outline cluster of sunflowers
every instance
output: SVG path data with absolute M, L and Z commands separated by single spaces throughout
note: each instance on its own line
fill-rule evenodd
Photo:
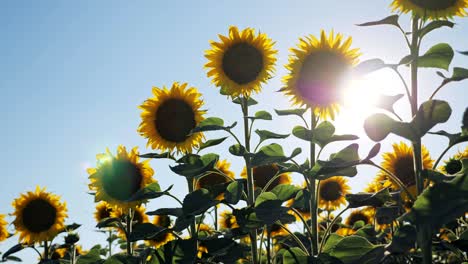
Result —
M 85 253 L 78 244 L 77 224 L 66 225 L 67 208 L 58 196 L 38 187 L 14 200 L 13 224 L 21 242 L 3 254 L 2 261 L 19 260 L 13 254 L 24 248 L 33 248 L 40 254 L 40 263 L 149 263 L 367 263 L 462 263 L 468 261 L 468 147 L 440 165 L 441 158 L 455 145 L 468 141 L 468 110 L 464 113 L 461 132 L 453 134 L 444 131 L 430 132 L 433 127 L 448 120 L 452 112 L 448 102 L 433 99 L 437 92 L 447 84 L 468 78 L 468 69 L 455 67 L 451 78 L 437 72 L 444 79 L 428 101 L 418 104 L 418 67 L 448 69 L 454 54 L 453 49 L 445 43 L 435 45 L 424 54 L 420 55 L 420 45 L 425 35 L 441 27 L 453 27 L 452 16 L 465 16 L 468 0 L 393 0 L 393 11 L 412 14 L 412 30 L 408 33 L 398 24 L 399 15 L 393 15 L 378 21 L 364 23 L 359 26 L 392 25 L 401 31 L 411 53 L 396 64 L 388 64 L 377 58 L 359 63 L 360 51 L 351 47 L 352 39 L 333 32 L 300 38 L 297 46 L 292 48 L 281 90 L 298 109 L 275 110 L 278 116 L 295 116 L 303 124 L 292 128 L 292 134 L 307 143 L 309 158 L 299 163 L 297 159 L 303 149 L 297 148 L 289 155 L 285 154 L 280 144 L 265 141 L 278 141 L 289 136 L 266 130 L 254 130 L 259 137 L 257 147 L 252 147 L 252 130 L 257 121 L 273 119 L 266 110 L 250 114 L 248 108 L 259 103 L 252 98 L 273 75 L 276 61 L 274 43 L 267 35 L 248 28 L 242 30 L 230 26 L 228 36 L 219 35 L 220 42 L 211 41 L 211 50 L 206 51 L 208 76 L 224 95 L 242 108 L 243 140 L 232 130 L 238 123 L 226 126 L 220 117 L 205 117 L 202 96 L 197 89 L 185 83 L 173 83 L 170 88 L 152 88 L 153 95 L 140 106 L 142 120 L 137 132 L 147 139 L 147 146 L 160 152 L 140 154 L 136 148 L 129 150 L 120 145 L 115 155 L 109 150 L 97 156 L 97 167 L 89 169 L 89 188 L 95 199 L 97 228 L 108 235 L 106 246 L 97 245 Z M 358 144 L 351 144 L 324 160 L 319 158 L 323 149 L 332 142 L 357 140 L 355 135 L 337 135 L 332 122 L 339 111 L 341 90 L 350 73 L 356 78 L 384 68 L 392 69 L 404 84 L 413 119 L 405 123 L 393 109 L 393 104 L 405 95 L 382 96 L 382 102 L 377 106 L 386 112 L 372 115 L 365 122 L 364 127 L 369 138 L 377 142 L 392 134 L 402 137 L 411 143 L 393 143 L 393 151 L 384 153 L 381 165 L 372 161 L 381 148 L 378 142 L 364 159 L 358 156 Z M 150 165 L 151 159 L 169 159 L 175 164 L 170 169 L 187 180 L 188 194 L 181 200 L 171 193 L 172 186 L 163 190 L 153 177 L 154 172 Z M 230 136 L 235 142 L 228 152 L 246 163 L 238 179 L 230 169 L 230 163 L 214 153 L 201 154 L 208 148 L 222 144 Z M 373 166 L 380 171 L 363 192 L 352 194 L 346 177 L 357 176 L 356 166 Z M 420 140 L 428 133 L 449 137 L 449 145 L 435 162 Z M 172 197 L 180 207 L 162 208 L 147 212 L 144 203 L 163 196 Z M 4 215 L 0 215 L 0 242 L 10 237 Z M 407 84 L 398 67 L 409 65 L 411 84 Z M 227 137 L 206 139 L 206 134 L 211 131 L 226 133 Z M 303 185 L 292 185 L 292 174 L 303 175 Z M 52 243 L 59 234 L 64 234 L 64 244 Z M 120 245 L 121 252 L 112 252 L 116 242 Z

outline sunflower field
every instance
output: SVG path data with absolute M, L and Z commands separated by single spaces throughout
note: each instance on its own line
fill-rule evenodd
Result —
M 201 91 L 189 83 L 175 82 L 151 88 L 152 94 L 145 101 L 135 104 L 140 113 L 137 134 L 147 142 L 144 150 L 124 144 L 96 155 L 95 164 L 87 168 L 89 201 L 64 201 L 58 192 L 50 192 L 43 185 L 21 193 L 12 202 L 12 211 L 0 215 L 0 243 L 17 239 L 14 246 L 0 253 L 0 262 L 21 262 L 23 251 L 36 251 L 39 264 L 125 264 L 220 263 L 287 264 L 468 263 L 468 117 L 468 108 L 462 113 L 453 113 L 449 102 L 437 98 L 439 91 L 468 78 L 468 51 L 455 49 L 443 39 L 423 49 L 426 36 L 454 28 L 453 18 L 468 16 L 468 0 L 392 0 L 388 17 L 356 25 L 363 30 L 373 27 L 397 31 L 408 55 L 390 62 L 378 58 L 362 60 L 366 51 L 354 45 L 352 37 L 344 33 L 324 30 L 300 37 L 290 49 L 286 69 L 276 96 L 289 99 L 290 108 L 277 110 L 273 101 L 263 100 L 262 91 L 275 76 L 278 57 L 277 42 L 264 32 L 250 27 L 226 26 L 226 31 L 208 40 L 204 68 L 206 76 L 212 83 L 211 91 L 231 109 L 236 109 L 237 121 L 225 122 L 224 113 L 207 111 Z M 342 90 L 353 80 L 359 80 L 380 70 L 389 70 L 402 86 L 390 94 L 379 94 L 374 113 L 368 112 L 362 126 L 373 146 L 363 150 L 356 142 L 358 135 L 337 132 L 334 122 L 342 112 Z M 68 216 L 67 203 L 95 203 L 95 225 L 102 238 L 86 251 L 82 247 L 81 226 Z M 439 75 L 441 81 L 432 88 L 421 86 L 421 70 Z M 443 145 L 441 153 L 436 153 L 421 143 L 425 135 Z M 443 125 L 453 116 L 461 116 L 458 130 L 444 131 Z M 157 181 L 162 177 L 180 177 L 186 184 L 164 186 Z M 350 178 L 362 178 L 366 186 L 361 190 L 352 190 L 349 184 Z M 378 172 L 374 175 L 360 175 L 360 167 L 372 167 Z M 396 138 L 389 151 L 381 151 L 381 143 Z M 170 175 L 158 175 L 161 164 L 169 164 Z M 301 144 L 286 148 L 285 140 L 295 137 Z M 231 163 L 242 163 L 242 171 L 236 174 L 231 168 Z M 455 55 L 459 58 L 466 68 L 451 65 Z M 264 124 L 279 120 L 289 120 L 266 129 Z M 326 148 L 335 144 L 343 146 L 328 155 Z M 420 91 L 428 89 L 431 96 L 423 99 Z M 403 118 L 402 108 L 411 112 L 411 118 Z M 275 112 L 262 110 L 265 105 L 273 106 Z M 458 94 L 466 101 L 466 91 Z

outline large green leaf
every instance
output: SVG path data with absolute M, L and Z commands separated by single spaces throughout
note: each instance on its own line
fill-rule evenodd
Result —
M 128 201 L 145 201 L 145 200 L 157 198 L 162 196 L 171 190 L 173 185 L 169 186 L 169 188 L 163 191 L 162 192 L 158 182 L 154 182 L 145 187 L 145 188 L 141 189 L 134 194 Z
M 353 70 L 353 75 L 358 76 L 362 76 L 375 71 L 376 71 L 389 66 L 382 60 L 380 59 L 370 59 L 359 63 Z
M 414 226 L 410 225 L 402 225 L 404 226 L 400 226 L 394 234 L 391 243 L 388 245 L 387 250 L 393 253 L 405 253 L 415 246 L 417 233 L 416 234 L 416 229 Z
M 378 263 L 384 256 L 384 247 L 381 245 L 373 245 L 363 237 L 353 235 L 348 237 L 338 238 L 330 236 L 329 240 L 334 239 L 332 242 L 337 242 L 333 245 L 327 241 L 328 246 L 324 248 L 323 252 L 328 254 L 333 257 L 335 257 L 342 261 L 345 264 Z
M 186 155 L 191 157 L 191 158 L 178 165 L 174 166 L 170 166 L 170 169 L 177 174 L 187 177 L 195 177 L 200 175 L 208 171 L 213 169 L 215 165 L 218 162 L 219 156 L 216 154 L 211 153 L 198 157 L 195 155 Z
M 297 108 L 299 109 L 295 109 L 277 110 L 275 108 L 275 112 L 280 116 L 295 115 L 300 117 L 304 116 L 302 115 L 308 110 L 304 108 Z
M 463 168 L 461 172 L 451 179 L 443 182 L 435 183 L 431 186 L 425 189 L 417 198 L 411 210 L 400 218 L 400 221 L 408 221 L 414 224 L 421 223 L 425 224 L 433 229 L 436 229 L 462 215 L 468 211 L 468 159 L 462 160 Z
M 236 180 L 232 182 L 227 186 L 227 187 L 224 195 L 225 201 L 230 204 L 236 204 L 240 201 L 244 187 L 243 188 L 244 185 L 242 180 Z
M 306 252 L 305 252 L 301 249 L 297 247 L 293 247 L 293 248 L 286 249 L 288 250 L 283 254 L 283 263 L 286 264 L 308 264 L 309 262 L 308 260 L 309 258 Z
M 281 184 L 279 185 L 274 187 L 270 192 L 276 195 L 277 199 L 283 201 L 283 202 L 295 197 L 298 191 L 302 190 L 301 189 L 293 185 L 287 184 Z
M 376 193 L 366 193 L 348 194 L 345 196 L 350 208 L 356 208 L 360 207 L 365 206 L 379 207 L 384 205 L 384 204 L 393 200 L 398 199 L 400 193 L 398 192 L 391 194 L 387 189 L 383 189 Z
M 260 138 L 260 143 L 266 140 L 271 139 L 283 139 L 288 137 L 290 135 L 288 134 L 279 134 L 266 130 L 257 130 L 259 129 L 255 130 L 255 131 Z
M 154 239 L 161 235 L 165 234 L 168 232 L 167 228 L 166 228 L 149 223 L 141 223 L 135 225 L 129 237 L 129 241 L 131 242 L 135 242 L 141 240 L 145 240 Z
M 202 144 L 200 144 L 199 150 L 200 150 L 214 146 L 221 144 L 227 137 L 221 137 L 223 138 L 213 139 L 203 142 Z
M 191 238 L 192 239 L 177 240 L 175 243 L 176 247 L 173 253 L 172 259 L 172 263 L 175 264 L 182 264 L 195 263 L 195 261 L 197 253 L 197 242 L 195 239 Z
M 92 264 L 103 263 L 100 261 L 104 261 L 101 258 L 101 247 L 100 245 L 96 245 L 89 250 L 87 254 L 80 256 L 77 261 L 76 264 Z
M 212 198 L 212 196 L 207 189 L 201 188 L 190 193 L 186 195 L 183 201 L 183 206 L 182 208 L 185 215 L 196 215 L 200 214 L 204 212 L 211 207 L 217 205 L 218 201 Z
M 453 22 L 445 20 L 434 20 L 436 21 L 432 21 L 419 30 L 419 37 L 422 38 L 427 34 L 436 29 L 443 27 L 448 27 L 452 28 L 455 24 Z
M 291 156 L 287 158 L 284 154 L 282 146 L 278 144 L 274 143 L 262 147 L 258 152 L 254 154 L 251 160 L 251 165 L 254 166 L 258 166 L 276 163 L 284 162 L 292 158 L 297 155 L 301 152 L 300 148 L 294 150 Z
M 307 141 L 311 141 L 313 137 L 312 132 L 311 130 L 306 128 L 302 126 L 295 126 L 293 129 L 292 134 L 296 137 L 303 140 Z
M 447 71 L 454 56 L 454 52 L 450 45 L 446 43 L 441 43 L 432 47 L 423 55 L 418 58 L 418 67 L 435 68 L 439 68 L 444 69 Z
M 254 116 L 252 117 L 248 117 L 251 119 L 268 120 L 272 120 L 272 116 L 269 112 L 262 110 L 257 112 L 256 112 Z
M 199 123 L 197 127 L 195 127 L 192 131 L 192 133 L 201 132 L 212 131 L 223 130 L 227 130 L 231 129 L 237 125 L 237 121 L 230 126 L 224 126 L 224 120 L 220 118 L 216 117 L 210 117 L 206 119 L 205 119 Z

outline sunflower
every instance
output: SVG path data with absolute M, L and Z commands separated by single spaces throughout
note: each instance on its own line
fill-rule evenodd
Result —
M 7 221 L 5 219 L 5 215 L 1 214 L 0 215 L 0 242 L 5 240 L 9 237 L 9 233 L 7 229 L 7 225 L 8 225 Z
M 393 152 L 387 152 L 383 154 L 383 161 L 381 166 L 397 177 L 407 188 L 414 196 L 416 194 L 415 177 L 413 154 L 412 148 L 408 145 L 403 142 L 392 144 Z M 389 187 L 394 190 L 399 190 L 400 188 L 398 184 L 389 177 L 387 175 L 384 171 L 380 171 L 374 181 L 383 183 L 384 187 Z M 433 162 L 426 148 L 423 145 L 422 150 L 423 169 L 428 169 L 432 168 Z M 406 193 L 402 193 L 404 200 L 405 200 Z
M 157 249 L 162 246 L 163 246 L 169 242 L 175 240 L 176 237 L 170 232 L 169 231 L 161 234 L 157 236 L 153 239 L 151 240 L 147 240 L 146 242 L 149 246 L 153 246 L 156 250 Z M 169 226 L 170 228 L 171 222 L 170 217 L 167 215 L 156 215 L 153 220 L 153 224 L 159 226 L 168 228 Z
M 203 115 L 205 111 L 199 108 L 205 103 L 201 99 L 201 94 L 193 87 L 188 88 L 187 83 L 180 84 L 175 82 L 170 89 L 154 87 L 152 90 L 154 97 L 147 99 L 139 108 L 144 111 L 141 114 L 142 121 L 139 126 L 138 131 L 141 135 L 148 139 L 147 146 L 151 146 L 152 149 L 158 149 L 162 151 L 171 151 L 175 149 L 179 152 L 183 152 L 187 153 L 192 151 L 192 149 L 198 146 L 203 138 L 203 133 L 197 133 L 191 134 L 191 131 L 204 119 Z
M 230 229 L 239 228 L 236 217 L 232 213 L 232 212 L 226 210 L 220 213 L 219 226 L 220 224 L 221 229 Z
M 283 228 L 281 225 L 275 223 L 273 224 L 266 227 L 268 228 L 264 231 L 266 232 L 270 232 L 270 235 L 272 238 L 280 236 L 287 236 L 288 234 L 289 233 L 285 230 Z M 286 225 L 282 225 L 286 228 L 288 228 L 289 227 L 285 224 Z
M 461 171 L 462 169 L 462 162 L 460 162 L 464 159 L 468 159 L 468 147 L 466 147 L 464 151 L 456 153 L 455 155 L 448 160 L 443 163 L 445 164 L 438 169 L 442 172 L 442 173 L 452 175 L 457 173 Z
M 355 223 L 359 221 L 363 221 L 365 225 L 370 224 L 372 224 L 373 220 L 372 215 L 372 211 L 368 208 L 363 208 L 365 209 L 360 209 L 351 211 L 351 212 L 345 220 L 344 223 L 350 227 L 353 227 Z
M 64 224 L 67 213 L 66 203 L 62 203 L 59 196 L 49 193 L 37 186 L 35 192 L 28 192 L 15 199 L 12 204 L 15 209 L 14 215 L 15 219 L 13 223 L 16 229 L 20 234 L 19 240 L 27 244 L 33 244 L 37 242 L 48 241 L 52 240 L 65 226 Z
M 215 172 L 211 172 L 198 179 L 196 182 L 195 189 L 208 188 L 214 185 L 230 182 L 230 181 L 234 180 L 234 173 L 230 170 L 230 166 L 231 164 L 225 160 L 221 160 L 216 163 L 215 168 L 222 172 L 224 175 L 219 174 L 221 173 Z M 221 194 L 216 198 L 222 198 L 223 194 Z
M 126 148 L 120 145 L 117 149 L 117 155 L 113 156 L 107 148 L 107 153 L 97 155 L 98 164 L 96 168 L 92 168 L 88 169 L 90 182 L 89 189 L 95 192 L 95 202 L 102 201 L 108 202 L 109 206 L 116 207 L 126 211 L 130 208 L 133 208 L 141 204 L 144 201 L 128 201 L 134 194 L 156 180 L 152 178 L 154 173 L 153 169 L 149 166 L 149 160 L 139 162 L 138 150 L 135 146 L 129 153 Z
M 110 205 L 105 202 L 101 202 L 96 205 L 96 210 L 94 214 L 94 217 L 97 223 L 98 223 L 104 219 L 108 218 L 110 217 L 113 210 L 113 208 L 109 206 Z
M 434 20 L 452 18 L 455 16 L 463 17 L 467 15 L 466 8 L 468 8 L 468 0 L 394 0 L 391 5 L 392 11 L 396 11 L 404 13 L 412 12 L 413 14 L 418 16 L 422 18 L 426 18 Z
M 261 89 L 261 85 L 271 78 L 274 72 L 275 56 L 277 51 L 273 49 L 274 42 L 264 33 L 259 33 L 257 36 L 252 28 L 247 28 L 241 31 L 235 26 L 229 27 L 229 36 L 225 36 L 219 35 L 221 42 L 210 41 L 212 49 L 205 52 L 205 56 L 208 60 L 204 67 L 208 69 L 207 76 L 212 78 L 212 82 L 226 94 L 232 97 L 236 97 L 240 95 L 246 96 L 250 96 L 253 92 L 258 93 Z
M 338 176 L 336 176 L 320 181 L 318 192 L 319 198 L 319 207 L 329 211 L 335 210 L 346 203 L 345 195 L 350 192 L 350 188 L 347 182 L 348 182 L 346 178 Z
M 353 65 L 357 64 L 360 54 L 358 49 L 350 49 L 352 38 L 350 37 L 344 40 L 342 34 L 336 34 L 332 31 L 329 36 L 322 29 L 320 40 L 311 35 L 300 39 L 297 48 L 290 49 L 293 54 L 289 56 L 289 62 L 285 67 L 290 73 L 283 78 L 284 87 L 280 90 L 291 97 L 292 104 L 312 107 L 317 116 L 325 119 L 329 118 L 333 119 L 338 110 L 341 93 L 342 83 L 348 71 Z
M 264 165 L 253 167 L 254 186 L 258 188 L 264 189 L 270 180 L 279 173 L 280 169 L 276 164 L 267 164 L 269 165 Z M 275 187 L 281 184 L 291 184 L 291 178 L 289 173 L 281 173 L 275 180 L 274 179 L 265 191 L 271 191 Z M 247 171 L 245 166 L 241 174 L 241 178 L 247 178 Z

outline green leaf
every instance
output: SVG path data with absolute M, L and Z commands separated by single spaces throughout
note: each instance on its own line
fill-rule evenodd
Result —
M 270 192 L 263 192 L 256 198 L 255 202 L 255 206 L 257 206 L 266 201 L 273 201 L 278 200 L 277 196 L 274 193 Z
M 400 226 L 394 234 L 391 243 L 388 245 L 387 250 L 393 253 L 404 253 L 408 252 L 411 248 L 414 248 L 416 241 L 416 235 L 417 235 L 415 226 L 410 225 L 402 225 L 404 226 Z
M 400 136 L 410 140 L 415 140 L 418 136 L 416 132 L 409 123 L 399 122 L 401 121 L 396 121 L 385 114 L 381 113 L 377 113 L 367 118 L 364 123 L 364 128 L 366 133 L 370 139 L 377 142 L 382 140 L 386 138 L 390 133 L 394 133 Z
M 251 161 L 251 165 L 254 166 L 258 166 L 270 164 L 287 161 L 289 158 L 285 157 L 283 150 L 283 148 L 278 144 L 274 143 L 263 147 L 256 153 L 254 155 Z
M 177 174 L 187 177 L 195 177 L 200 175 L 208 171 L 213 169 L 215 165 L 218 161 L 220 157 L 216 154 L 211 153 L 198 157 L 192 155 L 192 158 L 185 163 L 174 166 L 170 166 L 170 169 Z
M 460 54 L 468 56 L 468 51 L 458 51 L 459 54 L 460 52 Z
M 274 187 L 270 192 L 276 195 L 277 199 L 282 201 L 284 202 L 296 196 L 296 195 L 301 189 L 295 186 L 288 184 L 281 184 L 279 185 Z
M 168 232 L 167 228 L 166 228 L 149 223 L 140 223 L 142 224 L 137 224 L 134 226 L 132 231 L 129 237 L 129 241 L 131 242 L 135 242 L 141 240 L 148 240 L 157 238 L 159 236 Z
M 402 94 L 398 94 L 396 95 L 389 96 L 385 95 L 380 95 L 378 101 L 375 107 L 383 109 L 392 113 L 395 113 L 393 105 L 399 100 L 405 96 Z
M 227 186 L 224 197 L 226 202 L 230 204 L 237 204 L 240 200 L 242 196 L 243 189 L 244 189 L 243 185 L 243 181 L 239 180 L 236 180 L 232 182 Z
M 418 57 L 418 67 L 434 68 L 438 68 L 448 70 L 449 66 L 454 56 L 454 52 L 450 45 L 445 43 L 441 43 L 432 47 L 422 56 Z
M 351 144 L 340 151 L 336 153 L 330 155 L 329 161 L 322 161 L 318 160 L 311 172 L 316 178 L 318 175 L 321 180 L 338 175 L 354 177 L 357 173 L 355 166 L 360 163 L 358 152 L 359 144 Z
M 287 214 L 288 208 L 280 206 L 284 202 L 277 199 L 274 200 L 265 200 L 262 202 L 257 204 L 257 200 L 256 203 L 255 208 L 254 210 L 257 217 L 260 220 L 265 224 L 267 225 L 271 225 L 282 218 L 283 215 Z
M 308 255 L 301 249 L 297 247 L 293 247 L 286 250 L 286 251 L 283 255 L 283 263 L 286 264 L 308 264 Z
M 382 144 L 378 143 L 374 145 L 369 152 L 367 156 L 364 160 L 366 160 L 366 161 L 371 159 L 378 155 L 378 152 L 379 154 L 381 147 L 381 145 Z
M 135 256 L 129 256 L 125 254 L 121 253 L 117 254 L 116 254 L 107 259 L 103 264 L 140 264 L 141 262 L 140 258 L 139 258 Z
M 293 129 L 292 134 L 296 137 L 303 140 L 308 141 L 310 142 L 313 138 L 312 131 L 302 126 L 295 126 Z
M 468 140 L 468 135 L 463 135 L 462 133 L 452 134 L 449 133 L 445 131 L 441 130 L 442 131 L 432 132 L 428 132 L 431 134 L 435 134 L 444 136 L 448 138 L 449 140 L 449 145 L 452 146 L 463 142 L 467 142 Z
M 334 135 L 335 129 L 334 125 L 330 122 L 328 121 L 324 121 L 319 124 L 315 129 L 315 133 L 313 136 L 313 140 L 321 147 L 327 144 L 332 136 Z
M 237 144 L 236 144 L 229 147 L 229 151 L 232 155 L 239 156 L 244 156 L 247 152 L 244 146 Z
M 328 254 L 333 257 L 335 257 L 342 261 L 344 264 L 371 263 L 378 263 L 384 256 L 384 247 L 381 245 L 375 246 L 365 239 L 365 238 L 353 235 L 348 237 L 341 238 L 333 238 L 339 241 L 335 244 L 324 248 L 323 252 Z M 330 236 L 329 240 L 332 238 Z
M 420 106 L 418 111 L 415 117 L 410 124 L 417 130 L 419 136 L 421 137 L 424 135 L 437 124 L 446 122 L 449 118 L 452 111 L 450 106 L 447 102 L 439 100 L 430 100 L 425 102 Z
M 375 58 L 377 59 L 370 59 L 362 62 L 357 65 L 353 70 L 353 75 L 358 76 L 362 76 L 376 71 L 384 68 L 389 66 L 382 60 L 380 59 Z
M 439 183 L 448 180 L 449 180 L 453 177 L 447 176 L 437 171 L 426 169 L 424 169 L 421 174 L 422 177 L 431 181 Z
M 458 67 L 454 67 L 452 76 L 449 78 L 446 77 L 442 75 L 443 79 L 444 77 L 443 84 L 445 83 L 461 81 L 467 79 L 468 79 L 468 69 Z
M 3 254 L 2 259 L 4 262 L 10 256 L 26 248 L 26 245 L 20 243 L 18 244 L 17 244 L 12 247 Z
M 384 205 L 385 203 L 390 202 L 398 198 L 400 194 L 399 192 L 393 193 L 391 194 L 386 188 L 376 193 L 367 193 L 347 194 L 345 197 L 349 204 L 349 208 L 356 208 L 360 207 L 365 206 L 379 207 Z
M 419 37 L 422 38 L 427 34 L 436 29 L 443 27 L 448 27 L 453 28 L 454 25 L 456 25 L 452 22 L 444 20 L 434 20 L 436 21 L 432 21 L 428 24 L 419 30 Z
M 399 27 L 400 27 L 398 22 L 399 16 L 400 15 L 392 15 L 377 21 L 368 22 L 360 24 L 357 24 L 357 26 L 368 26 L 385 25 L 393 25 Z
M 258 104 L 258 102 L 251 97 L 248 97 L 247 100 L 247 106 L 252 106 Z M 237 97 L 232 101 L 232 102 L 236 104 L 237 104 L 241 105 L 242 103 L 241 98 Z
M 151 199 L 157 198 L 162 196 L 172 189 L 173 185 L 172 185 L 167 189 L 164 191 L 162 191 L 158 182 L 154 182 L 145 187 L 145 188 L 141 189 L 134 194 L 131 198 L 126 201 L 128 201 L 132 202 L 133 201 L 145 201 Z
M 435 229 L 439 228 L 444 224 L 449 222 L 462 215 L 468 211 L 468 159 L 462 160 L 463 167 L 462 171 L 453 178 L 443 182 L 435 183 L 431 186 L 425 189 L 417 198 L 413 206 L 409 212 L 400 217 L 400 221 L 408 221 L 414 224 L 419 223 L 423 223 Z
M 400 211 L 398 206 L 390 206 L 388 207 L 378 207 L 376 210 L 375 219 L 376 223 L 381 225 L 384 224 L 392 224 L 400 215 Z
M 248 117 L 251 119 L 269 120 L 272 120 L 272 115 L 266 111 L 263 110 L 261 111 L 256 112 L 254 117 Z
M 220 118 L 216 117 L 210 117 L 206 119 L 205 119 L 199 123 L 197 127 L 195 127 L 192 131 L 192 133 L 201 132 L 212 131 L 223 130 L 227 130 L 231 129 L 237 125 L 237 121 L 230 126 L 226 127 L 224 125 L 224 120 Z
M 119 227 L 120 219 L 118 218 L 105 218 L 101 220 L 96 226 L 98 228 L 116 227 Z
M 175 157 L 169 152 L 166 152 L 162 153 L 148 153 L 140 155 L 139 156 L 139 157 L 144 158 L 159 159 L 163 159 L 165 158 L 175 160 Z
M 218 145 L 222 143 L 228 137 L 222 137 L 224 138 L 212 139 L 207 141 L 200 144 L 199 151 L 203 149 Z
M 190 193 L 184 198 L 183 202 L 183 206 L 182 208 L 185 215 L 196 215 L 200 214 L 204 212 L 211 207 L 216 205 L 219 202 L 212 198 L 210 193 L 207 189 L 201 188 Z
M 283 139 L 288 137 L 290 135 L 288 134 L 279 134 L 266 130 L 257 130 L 259 129 L 255 130 L 256 134 L 260 137 L 260 143 L 266 140 L 271 139 Z
M 80 256 L 77 261 L 76 264 L 93 264 L 100 263 L 101 259 L 100 253 L 101 251 L 101 246 L 99 245 L 95 245 L 97 246 L 94 246 L 89 250 L 87 254 L 83 255 Z
M 150 215 L 169 215 L 178 217 L 182 215 L 183 213 L 183 212 L 182 208 L 160 208 L 154 211 L 148 212 L 145 214 Z
M 256 229 L 261 227 L 265 224 L 260 220 L 258 219 L 255 213 L 253 208 L 249 207 L 245 207 L 247 208 L 237 209 L 233 209 L 233 214 L 236 218 L 237 223 L 238 223 L 241 228 Z
M 308 110 L 304 108 L 297 108 L 299 109 L 295 109 L 277 110 L 275 109 L 276 114 L 280 116 L 295 115 L 301 117 L 302 117 L 305 112 Z

